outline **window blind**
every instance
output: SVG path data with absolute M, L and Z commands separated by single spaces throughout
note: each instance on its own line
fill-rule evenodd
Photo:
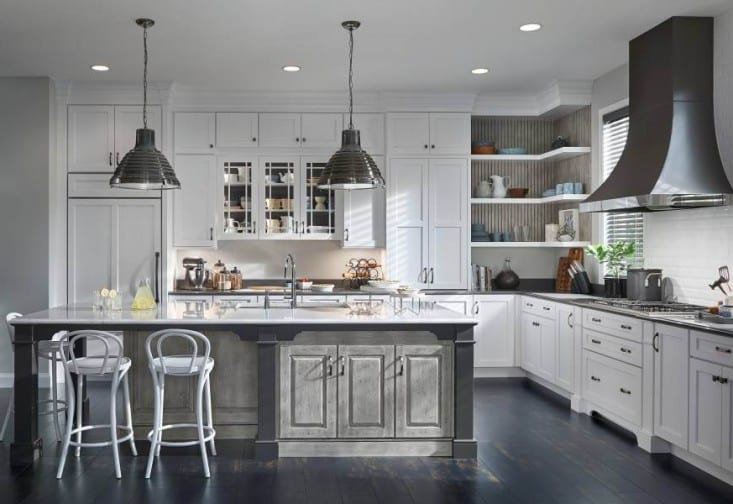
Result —
M 603 180 L 607 178 L 616 166 L 624 149 L 628 135 L 629 125 L 628 106 L 603 116 L 602 143 L 602 158 Z M 621 213 L 610 213 L 604 214 L 604 223 L 605 243 L 607 244 L 623 241 L 633 241 L 637 244 L 635 254 L 630 260 L 630 264 L 636 266 L 643 266 L 643 214 L 639 212 L 625 212 Z

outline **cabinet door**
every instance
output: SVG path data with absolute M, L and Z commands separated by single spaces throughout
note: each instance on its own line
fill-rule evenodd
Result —
M 575 392 L 575 368 L 576 340 L 575 336 L 576 332 L 576 324 L 580 324 L 580 320 L 575 320 L 574 307 L 558 303 L 557 308 L 557 356 L 555 383 L 559 386 L 570 392 Z
M 260 206 L 260 192 L 258 162 L 257 157 L 237 156 L 232 156 L 218 159 L 217 182 L 219 197 L 217 204 L 218 212 L 222 212 L 223 220 L 218 222 L 218 238 L 226 240 L 258 239 L 258 213 Z
M 336 419 L 337 407 L 336 364 L 337 350 L 335 345 L 280 345 L 280 438 L 335 438 L 337 432 Z
M 216 146 L 222 148 L 232 148 L 255 147 L 258 145 L 258 113 L 216 113 Z
M 337 205 L 337 235 L 342 241 L 342 248 L 367 248 L 384 247 L 385 239 L 385 225 L 386 191 L 384 187 L 367 190 L 336 191 Z M 384 174 L 384 157 L 375 155 L 374 159 L 380 170 Z
M 259 178 L 261 187 L 259 229 L 259 238 L 274 240 L 291 239 L 300 239 L 301 215 L 301 190 L 300 157 L 261 157 L 259 161 L 260 165 Z M 325 205 L 329 204 L 326 199 Z
M 428 154 L 430 145 L 429 140 L 430 135 L 429 130 L 430 125 L 428 113 L 394 113 L 387 116 L 387 132 L 388 148 L 391 155 L 412 154 L 424 155 Z
M 173 192 L 173 244 L 177 247 L 213 246 L 215 242 L 214 236 L 216 204 L 219 200 L 216 196 L 216 167 L 214 155 L 176 155 L 175 160 L 175 168 L 177 176 L 181 183 L 181 189 Z
M 394 438 L 394 346 L 390 345 L 379 346 L 375 345 L 343 345 L 338 348 L 339 355 L 338 402 L 338 438 Z
M 67 258 L 68 264 L 67 303 L 72 304 L 78 303 L 90 306 L 93 299 L 93 291 L 106 287 L 114 287 L 115 257 L 115 211 L 114 200 L 96 199 L 68 199 L 68 234 L 67 238 L 68 252 Z
M 689 331 L 679 327 L 655 324 L 654 379 L 654 434 L 686 450 L 688 446 L 688 419 L 689 413 L 688 404 L 689 378 Z
M 468 223 L 468 165 L 466 159 L 438 159 L 429 161 L 429 173 L 428 200 L 429 208 L 428 281 L 430 289 L 468 289 L 469 239 L 467 235 Z
M 541 350 L 540 349 L 540 341 L 541 335 L 540 322 L 533 316 L 526 314 L 522 314 L 521 319 L 521 367 L 526 370 L 535 374 L 539 374 Z
M 690 402 L 689 451 L 716 464 L 721 465 L 722 423 L 722 384 L 712 378 L 721 376 L 722 370 L 721 366 L 692 358 L 690 362 L 690 391 L 689 398 Z
M 136 130 L 143 127 L 143 121 L 142 106 L 115 106 L 115 165 L 118 164 L 127 152 L 134 148 L 136 141 Z M 147 118 L 148 128 L 154 130 L 156 143 L 156 147 L 161 151 L 163 136 L 162 128 L 161 109 L 159 106 L 148 106 L 147 111 Z
M 389 238 L 387 254 L 389 267 L 386 273 L 389 278 L 398 279 L 404 283 L 423 287 L 427 287 L 428 243 L 428 161 L 424 159 L 394 159 L 389 170 Z
M 733 471 L 733 369 L 723 366 L 721 375 L 724 380 L 722 388 L 723 397 L 722 402 L 723 415 L 722 420 L 722 467 L 729 471 Z
M 384 114 L 378 113 L 355 113 L 353 117 L 354 128 L 360 131 L 360 136 L 362 149 L 372 156 L 385 154 L 385 119 Z M 343 121 L 343 128 L 346 129 L 349 123 L 349 118 L 348 114 L 344 114 Z M 380 169 L 382 168 L 380 163 Z
M 215 117 L 214 113 L 205 113 L 177 112 L 174 118 L 174 148 L 176 153 L 210 153 L 214 147 L 215 141 Z
M 301 162 L 301 168 L 302 180 L 300 186 L 300 192 L 303 196 L 299 199 L 301 209 L 298 230 L 302 239 L 315 240 L 330 240 L 336 238 L 336 224 L 337 209 L 336 191 L 318 187 L 316 182 L 322 174 L 328 160 L 322 157 L 302 157 Z
M 341 134 L 343 125 L 342 120 L 342 114 L 328 114 L 306 113 L 301 115 L 301 146 L 304 148 L 314 148 L 336 150 L 341 146 Z
M 264 113 L 259 115 L 259 146 L 264 147 L 299 147 L 301 136 L 301 115 L 290 113 Z
M 542 318 L 536 318 L 540 325 L 540 354 L 539 367 L 537 375 L 553 383 L 555 382 L 556 366 L 557 336 L 555 321 Z
M 476 342 L 474 349 L 474 367 L 510 367 L 514 365 L 514 349 L 515 345 L 514 328 L 514 296 L 496 295 L 488 295 L 480 296 L 476 295 L 474 299 L 478 324 L 474 330 L 474 338 Z
M 452 345 L 448 343 L 432 345 L 400 345 L 395 348 L 396 358 L 396 415 L 395 436 L 399 438 L 413 438 L 417 437 L 440 438 L 451 437 L 453 432 L 453 383 L 452 366 L 453 358 Z
M 97 106 L 75 105 L 68 108 L 67 127 L 67 156 L 69 172 L 114 172 L 114 106 Z
M 430 154 L 461 154 L 466 155 L 470 153 L 470 143 L 471 139 L 470 122 L 470 114 L 464 113 L 430 113 L 429 121 L 430 125 Z
M 150 279 L 150 287 L 154 290 L 154 294 L 160 295 L 155 292 L 155 273 L 162 274 L 161 265 L 156 263 L 155 253 L 162 251 L 161 230 L 161 207 L 159 199 L 126 199 L 116 202 L 116 238 L 115 242 L 116 250 L 115 286 L 120 294 L 125 305 L 132 302 L 140 282 Z M 162 280 L 158 277 L 158 288 L 162 287 Z

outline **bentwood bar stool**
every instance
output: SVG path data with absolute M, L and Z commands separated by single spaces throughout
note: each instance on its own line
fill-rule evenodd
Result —
M 154 383 L 154 426 L 147 436 L 151 443 L 145 478 L 150 478 L 154 459 L 159 456 L 161 446 L 178 447 L 199 445 L 205 477 L 209 479 L 210 475 L 206 444 L 209 443 L 212 455 L 217 456 L 214 439 L 216 434 L 213 426 L 209 375 L 214 366 L 214 359 L 210 357 L 210 342 L 206 336 L 196 331 L 180 329 L 167 329 L 150 334 L 145 343 L 149 369 Z M 167 377 L 196 377 L 196 424 L 182 423 L 163 425 L 165 381 Z M 197 440 L 173 441 L 163 441 L 163 432 L 179 428 L 197 428 L 198 436 Z M 163 352 L 163 343 L 167 340 L 172 343 L 176 340 L 186 342 L 192 351 L 188 354 L 167 355 Z M 204 424 L 203 414 L 204 400 L 206 408 L 206 424 Z
M 122 355 L 123 345 L 120 337 L 111 333 L 93 330 L 81 330 L 66 334 L 62 342 L 67 345 L 68 358 L 65 362 L 66 385 L 69 414 L 56 478 L 62 477 L 69 446 L 76 446 L 76 456 L 80 455 L 80 448 L 112 446 L 116 478 L 121 478 L 119 455 L 119 444 L 128 441 L 133 455 L 137 455 L 134 439 L 127 375 L 131 367 L 131 359 Z M 83 377 L 91 375 L 112 375 L 109 400 L 110 400 L 110 424 L 82 425 Z M 91 341 L 101 341 L 105 350 L 104 355 L 89 357 L 77 357 L 74 352 L 75 343 L 87 343 Z M 97 442 L 83 442 L 82 433 L 87 431 L 107 428 L 110 433 L 110 440 Z M 116 399 L 120 384 L 123 384 L 123 396 L 126 420 L 126 425 L 117 425 L 117 403 Z M 76 391 L 73 388 L 72 373 L 78 377 Z M 76 412 L 76 426 L 71 425 Z M 118 436 L 118 430 L 123 432 L 122 437 Z

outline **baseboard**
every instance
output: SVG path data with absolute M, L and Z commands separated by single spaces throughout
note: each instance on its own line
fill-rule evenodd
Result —
M 717 465 L 710 462 L 690 452 L 675 446 L 671 446 L 671 452 L 674 456 L 704 472 L 724 482 L 729 485 L 733 485 L 733 473 L 730 472 Z
M 523 371 L 529 379 L 533 382 L 566 399 L 572 403 L 572 394 L 569 392 L 542 378 L 527 371 Z
M 474 378 L 513 378 L 526 377 L 527 375 L 524 370 L 518 367 L 474 367 Z
M 12 388 L 14 381 L 14 373 L 0 373 L 0 388 Z M 38 384 L 39 388 L 50 388 L 50 375 L 47 373 L 39 373 L 38 378 Z
M 279 440 L 279 457 L 390 457 L 413 456 L 429 456 L 450 457 L 452 453 L 452 440 L 402 440 L 358 441 L 328 440 L 308 441 L 302 440 L 292 441 Z

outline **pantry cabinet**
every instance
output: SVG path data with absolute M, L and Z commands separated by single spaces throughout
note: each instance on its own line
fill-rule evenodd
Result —
M 470 114 L 464 113 L 392 113 L 387 116 L 387 130 L 388 148 L 391 155 L 468 155 L 470 151 Z

